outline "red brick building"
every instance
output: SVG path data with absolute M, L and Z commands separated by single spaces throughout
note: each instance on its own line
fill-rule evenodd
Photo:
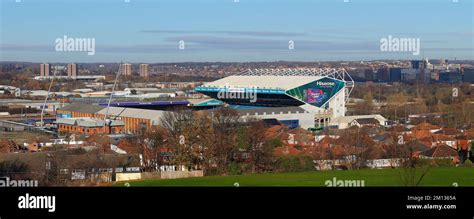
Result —
M 88 118 L 58 118 L 56 122 L 58 126 L 58 131 L 64 133 L 69 133 L 90 135 L 97 134 L 113 134 L 122 133 L 124 128 L 124 122 L 119 120 L 108 120 L 109 124 L 105 124 L 105 121 L 96 119 Z

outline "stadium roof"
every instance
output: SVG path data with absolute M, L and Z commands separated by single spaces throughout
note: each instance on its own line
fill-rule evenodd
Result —
M 204 85 L 202 86 L 209 87 L 224 87 L 228 86 L 233 87 L 239 87 L 243 88 L 248 87 L 267 89 L 279 89 L 286 90 L 306 84 L 318 79 L 322 77 L 316 76 L 296 76 L 292 77 L 270 76 L 247 76 L 233 75 Z
M 344 81 L 345 77 L 351 81 L 353 80 L 346 75 L 344 69 L 339 69 L 327 68 L 323 69 L 319 68 L 303 68 L 301 69 L 259 69 L 249 70 L 236 75 L 229 76 L 203 85 L 203 87 L 226 87 L 226 86 L 243 88 L 248 87 L 264 89 L 277 89 L 286 90 L 301 86 L 327 76 L 336 79 Z

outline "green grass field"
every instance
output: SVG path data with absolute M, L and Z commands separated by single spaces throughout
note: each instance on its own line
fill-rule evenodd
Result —
M 363 169 L 365 170 L 329 171 L 295 172 L 289 173 L 278 173 L 256 174 L 229 176 L 211 176 L 194 178 L 172 179 L 162 180 L 158 179 L 150 180 L 133 181 L 127 182 L 132 186 L 233 186 L 237 183 L 241 186 L 325 186 L 325 180 L 333 180 L 333 176 L 338 180 L 365 180 L 365 186 L 403 186 L 402 181 L 400 178 L 401 169 Z M 459 186 L 474 186 L 474 168 L 462 167 L 439 167 L 431 169 L 421 182 L 420 186 L 452 186 L 454 182 Z M 126 183 L 122 182 L 115 185 L 120 187 Z

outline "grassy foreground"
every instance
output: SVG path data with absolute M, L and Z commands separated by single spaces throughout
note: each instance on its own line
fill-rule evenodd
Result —
M 230 176 L 210 176 L 193 178 L 173 179 L 162 180 L 158 179 L 148 180 L 133 181 L 127 182 L 132 186 L 234 186 L 237 182 L 239 186 L 325 186 L 325 180 L 333 180 L 333 176 L 338 180 L 365 180 L 365 186 L 403 186 L 400 176 L 403 170 L 397 169 L 364 169 L 362 170 L 353 170 L 341 171 L 343 170 L 329 171 L 295 172 L 287 173 L 276 173 L 254 174 Z M 454 182 L 459 186 L 474 186 L 474 168 L 462 167 L 440 167 L 436 168 L 432 168 L 423 179 L 420 186 L 452 186 Z M 126 183 L 122 182 L 115 185 L 120 187 Z

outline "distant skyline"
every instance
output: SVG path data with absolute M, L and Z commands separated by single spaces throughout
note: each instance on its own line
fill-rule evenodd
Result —
M 395 0 L 348 0 L 271 0 L 188 0 L 105 0 L 101 1 L 87 0 L 16 0 L 0 0 L 0 61 L 99 63 L 104 62 L 160 63 L 169 62 L 247 62 L 270 61 L 313 61 L 360 60 L 441 58 L 452 59 L 474 59 L 474 4 L 472 0 Z M 402 38 L 420 38 L 422 52 L 417 57 L 410 52 L 380 52 L 380 40 L 389 36 Z M 65 36 L 72 38 L 92 38 L 95 42 L 95 53 L 55 51 L 57 39 Z M 180 41 L 185 43 L 180 48 Z

